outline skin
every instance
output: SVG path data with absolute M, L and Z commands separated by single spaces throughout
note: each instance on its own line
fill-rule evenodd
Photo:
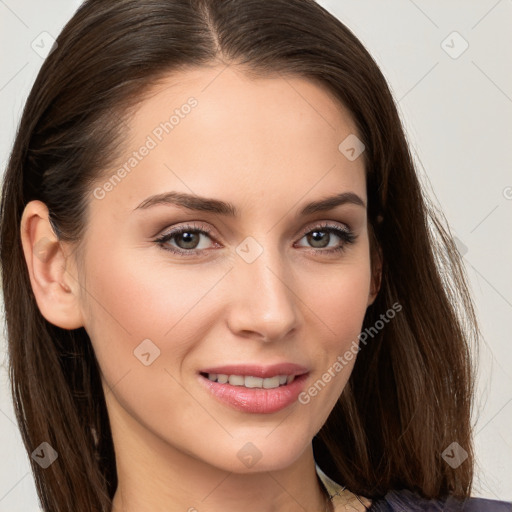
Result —
M 351 373 L 355 358 L 306 405 L 296 402 L 278 413 L 254 414 L 235 410 L 213 398 L 198 382 L 198 371 L 208 366 L 247 362 L 265 365 L 287 361 L 305 365 L 310 371 L 305 389 L 317 380 L 357 340 L 366 310 L 378 292 L 378 278 L 372 278 L 366 208 L 351 203 L 303 217 L 296 216 L 304 204 L 341 192 L 354 192 L 367 204 L 364 159 L 349 160 L 337 149 L 341 141 L 357 131 L 350 115 L 320 86 L 299 77 L 253 78 L 231 65 L 181 71 L 159 83 L 131 117 L 121 166 L 159 124 L 193 95 L 199 103 L 128 175 L 101 199 L 91 197 L 80 265 L 71 246 L 58 241 L 49 224 L 46 205 L 36 200 L 26 206 L 21 225 L 23 247 L 37 304 L 47 320 L 67 330 L 85 326 L 100 364 L 116 453 L 119 481 L 113 512 L 232 510 L 267 512 L 325 510 L 325 500 L 316 476 L 311 441 L 329 416 Z M 161 204 L 147 209 L 135 209 L 146 197 L 168 191 L 191 193 L 230 202 L 241 212 L 238 219 Z M 202 234 L 199 246 L 203 256 L 180 256 L 165 250 L 153 240 L 159 235 L 190 222 L 212 229 L 211 238 Z M 302 233 L 314 231 L 324 220 L 343 229 L 348 227 L 358 238 L 342 252 L 331 254 Z M 159 348 L 161 354 L 147 367 L 134 356 L 134 349 L 147 338 Z M 253 237 L 264 251 L 250 264 L 235 251 L 246 237 Z M 251 468 L 244 465 L 236 453 L 250 441 L 262 456 Z M 329 249 L 344 244 L 334 233 L 323 238 Z M 187 249 L 181 236 L 166 244 Z M 99 187 L 119 168 L 114 166 L 98 182 Z M 37 248 L 45 243 L 44 258 Z M 356 500 L 355 509 L 365 510 Z

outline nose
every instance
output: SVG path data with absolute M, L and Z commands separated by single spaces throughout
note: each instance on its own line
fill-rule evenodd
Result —
M 235 335 L 266 342 L 277 341 L 284 338 L 297 328 L 299 317 L 298 298 L 292 289 L 291 278 L 292 269 L 288 267 L 277 249 L 272 250 L 265 248 L 259 257 L 250 263 L 238 255 L 236 256 L 233 270 L 229 273 L 231 295 L 230 308 L 228 312 L 228 326 Z

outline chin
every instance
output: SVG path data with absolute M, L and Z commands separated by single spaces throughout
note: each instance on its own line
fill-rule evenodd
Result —
M 306 431 L 302 432 L 290 426 L 284 426 L 284 421 L 282 426 L 278 427 L 274 431 L 267 429 L 250 430 L 244 429 L 244 434 L 230 438 L 226 438 L 225 444 L 221 442 L 217 443 L 210 440 L 216 447 L 215 453 L 209 453 L 207 462 L 225 471 L 242 474 L 270 471 L 278 471 L 286 468 L 296 462 L 311 444 L 313 435 Z

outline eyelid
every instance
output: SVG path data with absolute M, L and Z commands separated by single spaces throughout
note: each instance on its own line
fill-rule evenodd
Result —
M 309 224 L 299 232 L 299 237 L 301 238 L 306 235 L 310 233 L 312 230 L 331 227 L 334 228 L 339 229 L 348 233 L 352 233 L 352 229 L 347 224 L 336 221 L 324 220 L 319 220 Z
M 194 221 L 188 222 L 181 223 L 171 228 L 166 230 L 159 235 L 156 236 L 156 238 L 161 238 L 173 234 L 188 230 L 191 231 L 197 231 L 206 234 L 211 237 L 215 236 L 214 235 L 214 231 L 211 227 L 206 224 L 204 224 L 200 221 Z

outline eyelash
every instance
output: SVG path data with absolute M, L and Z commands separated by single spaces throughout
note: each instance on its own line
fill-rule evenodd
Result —
M 211 231 L 204 226 L 186 225 L 178 228 L 168 233 L 163 234 L 154 240 L 162 249 L 182 256 L 195 256 L 205 251 L 205 249 L 194 249 L 186 250 L 164 245 L 173 239 L 177 236 L 187 232 L 203 234 L 211 238 Z M 358 236 L 348 229 L 343 229 L 336 225 L 330 224 L 326 222 L 303 231 L 300 238 L 301 239 L 305 236 L 315 231 L 321 231 L 325 233 L 332 233 L 339 237 L 342 241 L 342 245 L 329 249 L 321 249 L 309 248 L 313 251 L 328 254 L 340 253 L 346 250 L 346 246 L 354 243 Z

